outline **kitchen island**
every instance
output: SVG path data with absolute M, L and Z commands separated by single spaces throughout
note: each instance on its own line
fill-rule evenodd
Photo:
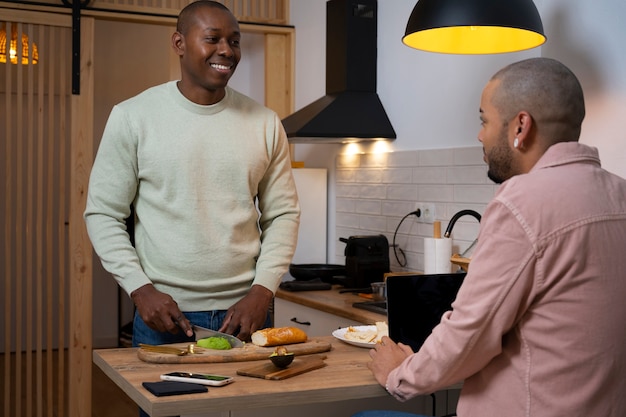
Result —
M 137 355 L 137 348 L 105 349 L 93 350 L 93 362 L 137 404 L 153 417 L 181 415 L 233 417 L 246 416 L 287 416 L 296 414 L 300 417 L 316 416 L 347 417 L 359 410 L 375 408 L 392 409 L 432 414 L 432 402 L 430 397 L 419 397 L 406 403 L 401 403 L 390 397 L 374 378 L 367 366 L 369 359 L 369 349 L 349 345 L 330 336 L 319 338 L 332 344 L 331 351 L 314 356 L 325 356 L 326 366 L 283 380 L 271 380 L 237 375 L 237 370 L 248 368 L 266 361 L 215 363 L 172 364 L 155 364 L 141 361 Z M 142 386 L 142 382 L 158 381 L 161 374 L 174 371 L 204 372 L 235 376 L 235 383 L 222 387 L 209 387 L 208 393 L 155 397 Z

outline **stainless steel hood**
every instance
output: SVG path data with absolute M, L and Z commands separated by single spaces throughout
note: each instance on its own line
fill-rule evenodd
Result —
M 386 139 L 391 140 L 395 139 L 396 135 L 383 106 L 376 92 L 377 38 L 377 0 L 329 0 L 327 5 L 326 48 L 326 95 L 282 120 L 290 143 L 339 143 Z

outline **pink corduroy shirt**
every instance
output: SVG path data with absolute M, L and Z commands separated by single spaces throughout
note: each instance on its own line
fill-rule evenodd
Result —
M 419 351 L 408 358 L 388 376 L 387 388 L 392 395 L 401 400 L 436 391 L 457 382 L 464 382 L 457 410 L 459 417 L 622 417 L 626 416 L 626 180 L 602 170 L 596 149 L 574 142 L 553 144 L 528 174 L 516 176 L 502 184 L 483 216 L 479 238 L 468 273 L 451 311 L 447 312 Z

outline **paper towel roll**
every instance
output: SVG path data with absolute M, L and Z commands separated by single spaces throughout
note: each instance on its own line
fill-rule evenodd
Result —
M 451 262 L 450 262 L 452 246 L 452 240 L 448 238 L 424 238 L 424 273 L 428 274 L 451 273 Z

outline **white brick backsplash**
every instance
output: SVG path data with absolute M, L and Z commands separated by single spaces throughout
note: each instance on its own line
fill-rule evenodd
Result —
M 483 159 L 483 150 L 482 146 L 475 146 L 477 147 L 458 148 L 454 150 L 454 158 L 453 165 L 472 165 L 487 166 Z
M 446 169 L 448 183 L 453 184 L 484 184 L 488 181 L 487 174 L 487 167 L 486 166 L 468 166 L 450 167 Z
M 419 184 L 446 184 L 447 180 L 447 172 L 446 167 L 437 166 L 435 167 L 417 167 L 413 169 L 413 182 Z
M 351 213 L 337 213 L 336 218 L 336 225 L 339 227 L 359 228 L 359 219 L 357 214 Z
M 335 175 L 336 182 L 340 183 L 345 182 L 353 182 L 355 181 L 356 171 L 352 169 L 337 169 Z
M 382 205 L 382 214 L 386 216 L 394 216 L 400 218 L 411 212 L 415 210 L 415 202 L 409 201 L 395 201 L 385 200 Z
M 461 201 L 471 203 L 484 203 L 489 201 L 493 198 L 494 192 L 494 187 L 491 185 L 454 185 L 454 201 L 457 202 Z
M 369 168 L 376 167 L 383 168 L 389 166 L 387 165 L 389 153 L 372 153 L 368 154 L 361 154 L 361 167 L 371 167 Z
M 418 157 L 419 151 L 404 151 L 402 152 L 393 152 L 389 154 L 388 161 L 388 167 L 410 167 L 417 166 L 418 162 Z
M 411 183 L 413 176 L 413 169 L 409 168 L 396 168 L 392 169 L 387 169 L 383 170 L 382 183 L 394 183 L 398 184 Z
M 419 187 L 418 192 L 418 198 L 420 202 L 454 202 L 454 186 L 450 185 L 425 185 Z
M 391 185 L 391 184 L 387 186 L 387 199 L 394 200 L 408 200 L 417 201 L 417 186 L 413 185 Z
M 347 185 L 345 184 L 337 184 L 336 189 L 336 197 L 348 197 L 359 198 L 361 190 L 361 186 L 356 184 Z
M 337 156 L 336 164 L 338 168 L 354 167 L 360 167 L 360 154 L 341 154 Z
M 355 180 L 356 182 L 365 183 L 382 183 L 383 170 L 377 169 L 361 169 L 356 171 Z
M 336 174 L 336 236 L 347 238 L 354 235 L 366 235 L 385 234 L 391 247 L 394 232 L 402 218 L 414 210 L 417 202 L 435 204 L 436 220 L 442 221 L 442 234 L 446 228 L 451 217 L 460 210 L 471 209 L 482 214 L 498 187 L 486 177 L 487 167 L 483 160 L 482 146 L 461 148 L 396 152 L 385 154 L 338 155 Z M 392 270 L 422 271 L 424 263 L 423 254 L 423 238 L 433 236 L 433 224 L 409 215 L 401 224 L 396 237 L 396 243 L 404 251 L 408 264 L 404 267 L 400 267 L 390 246 L 390 259 Z M 480 225 L 473 217 L 465 216 L 459 219 L 453 230 L 453 252 L 459 253 L 466 249 L 478 235 Z M 337 244 L 335 263 L 345 263 L 344 244 Z
M 368 230 L 368 233 L 361 233 L 362 234 L 378 234 L 386 232 L 386 218 L 382 216 L 368 216 L 362 215 L 364 216 L 359 216 L 359 225 L 360 229 L 364 230 Z M 369 233 L 372 231 L 377 233 Z
M 336 201 L 336 208 L 337 212 L 343 212 L 352 213 L 356 211 L 355 207 L 356 201 L 352 199 L 341 198 L 337 198 Z
M 355 212 L 359 214 L 370 214 L 381 215 L 381 206 L 382 202 L 378 200 L 357 200 L 355 203 Z
M 418 158 L 418 166 L 449 166 L 453 164 L 454 158 L 454 149 L 437 149 L 435 150 L 431 150 L 419 151 Z
M 359 197 L 364 198 L 368 198 L 384 200 L 386 197 L 387 186 L 383 185 L 361 185 L 359 188 L 359 193 L 360 193 Z

